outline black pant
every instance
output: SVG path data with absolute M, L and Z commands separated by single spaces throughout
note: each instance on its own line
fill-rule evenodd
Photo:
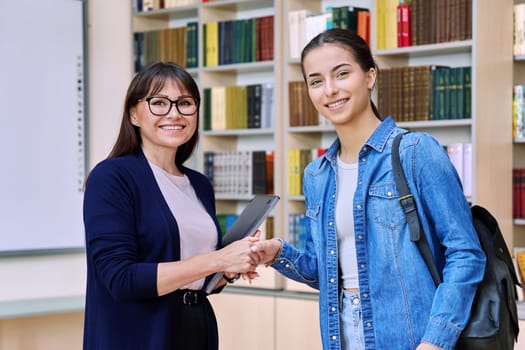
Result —
M 208 350 L 208 335 L 205 311 L 205 306 L 202 302 L 197 304 L 182 305 L 180 309 L 181 311 L 181 320 L 183 320 L 180 330 L 176 332 L 182 336 L 177 337 L 175 350 Z

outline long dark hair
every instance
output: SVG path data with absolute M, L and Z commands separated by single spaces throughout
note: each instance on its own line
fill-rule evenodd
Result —
M 109 158 L 137 153 L 142 143 L 139 128 L 131 123 L 130 110 L 138 104 L 139 100 L 143 99 L 149 95 L 154 95 L 163 89 L 168 83 L 175 82 L 182 91 L 196 98 L 199 106 L 200 104 L 200 95 L 198 87 L 194 79 L 185 69 L 173 62 L 161 62 L 157 61 L 149 64 L 136 74 L 129 86 L 127 91 L 119 134 L 115 144 L 108 157 Z M 197 126 L 195 132 L 188 142 L 178 147 L 175 162 L 176 166 L 181 166 L 192 154 L 197 144 L 199 136 L 199 113 L 197 110 Z
M 304 59 L 309 52 L 326 44 L 334 44 L 350 51 L 353 55 L 362 70 L 366 72 L 373 68 L 376 70 L 376 74 L 378 74 L 379 70 L 368 45 L 365 40 L 356 33 L 346 29 L 336 28 L 328 29 L 315 36 L 303 49 L 301 55 L 301 68 L 303 76 L 306 82 L 306 77 L 303 64 Z M 381 120 L 380 113 L 372 100 L 370 100 L 373 112 L 377 118 Z

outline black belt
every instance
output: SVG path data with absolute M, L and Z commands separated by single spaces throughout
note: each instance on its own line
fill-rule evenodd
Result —
M 185 305 L 203 304 L 202 303 L 205 297 L 204 293 L 202 291 L 198 290 L 182 289 L 183 290 L 178 290 L 175 292 L 175 296 L 176 300 Z

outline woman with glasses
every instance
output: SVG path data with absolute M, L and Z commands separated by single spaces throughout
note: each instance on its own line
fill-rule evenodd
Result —
M 84 349 L 123 349 L 160 350 L 164 349 L 207 350 L 218 348 L 217 324 L 213 311 L 204 291 L 212 273 L 223 271 L 226 277 L 216 285 L 215 293 L 241 273 L 254 277 L 259 258 L 249 249 L 259 237 L 249 237 L 221 249 L 221 233 L 216 216 L 213 187 L 204 175 L 184 166 L 197 144 L 200 100 L 199 89 L 190 74 L 174 63 L 157 62 L 147 66 L 134 77 L 128 89 L 118 138 L 109 156 L 92 170 L 86 183 L 84 202 L 84 220 L 86 237 L 87 273 L 87 286 L 85 316 Z

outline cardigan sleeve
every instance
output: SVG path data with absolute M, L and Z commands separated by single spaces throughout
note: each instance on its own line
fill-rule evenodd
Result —
M 110 160 L 101 163 L 94 168 L 89 177 L 85 189 L 83 210 L 86 240 L 86 251 L 88 263 L 92 268 L 97 280 L 102 284 L 115 299 L 123 301 L 157 297 L 157 262 L 139 262 L 137 258 L 139 250 L 136 237 L 135 227 L 137 206 L 135 193 L 138 191 L 132 182 L 133 177 L 128 170 L 117 166 Z

